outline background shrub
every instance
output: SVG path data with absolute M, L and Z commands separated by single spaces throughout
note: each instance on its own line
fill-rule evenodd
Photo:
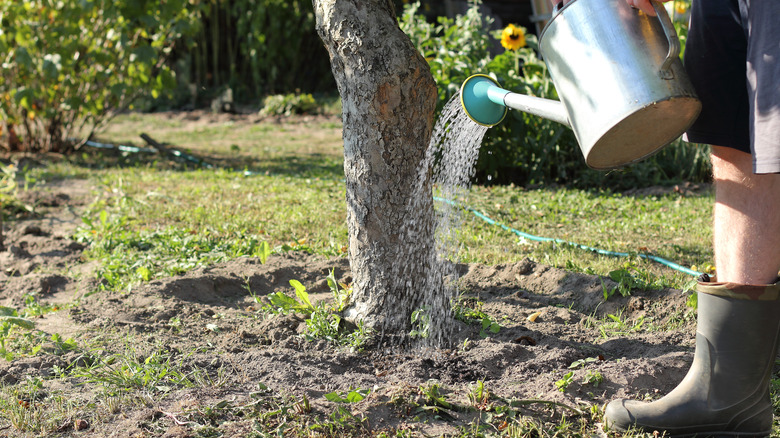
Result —
M 89 1 L 17 0 L 0 2 L 0 58 L 3 64 L 0 73 L 0 114 L 3 124 L 1 147 L 11 150 L 46 151 L 63 151 L 70 147 L 69 137 L 82 132 L 88 137 L 118 112 L 126 109 L 140 96 L 147 95 L 156 98 L 175 87 L 175 77 L 165 62 L 173 50 L 174 43 L 197 28 L 196 17 L 187 0 L 168 0 L 164 2 L 141 0 L 93 0 Z
M 308 93 L 304 94 L 268 95 L 264 100 L 264 105 L 260 113 L 263 115 L 278 115 L 289 116 L 295 114 L 311 113 L 316 111 L 319 106 L 312 94 Z

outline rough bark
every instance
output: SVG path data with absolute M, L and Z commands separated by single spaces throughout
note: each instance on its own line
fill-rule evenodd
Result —
M 353 278 L 353 302 L 346 315 L 351 319 L 361 319 L 369 326 L 391 334 L 408 332 L 411 313 L 420 305 L 423 290 L 438 287 L 439 278 L 431 281 L 428 270 L 435 257 L 433 204 L 429 177 L 418 178 L 433 127 L 436 98 L 436 86 L 427 64 L 408 38 L 399 28 L 391 0 L 313 0 L 318 32 L 330 55 L 332 69 L 342 99 L 349 255 Z M 416 192 L 426 194 L 421 197 L 412 196 Z

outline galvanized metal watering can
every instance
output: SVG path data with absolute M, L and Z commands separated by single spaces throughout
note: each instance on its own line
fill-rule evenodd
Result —
M 701 106 L 679 58 L 680 44 L 671 20 L 661 3 L 653 1 L 657 19 L 632 8 L 623 0 L 574 0 L 556 11 L 542 32 L 539 47 L 561 102 L 511 92 L 503 89 L 488 75 L 475 75 L 467 79 L 461 87 L 461 102 L 466 113 L 479 124 L 492 126 L 502 121 L 508 108 L 521 110 L 570 126 L 574 132 L 588 166 L 597 169 L 611 169 L 641 160 L 653 154 L 680 136 L 698 116 Z

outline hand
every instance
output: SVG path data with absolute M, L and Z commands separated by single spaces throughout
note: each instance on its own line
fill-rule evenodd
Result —
M 654 8 L 650 0 L 625 0 L 629 5 L 635 8 L 639 9 L 645 13 L 650 16 L 656 16 Z M 671 1 L 669 0 L 659 0 L 662 2 Z

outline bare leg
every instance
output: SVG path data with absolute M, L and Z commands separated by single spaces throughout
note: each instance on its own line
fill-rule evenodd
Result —
M 713 231 L 715 259 L 718 281 L 745 284 L 770 284 L 776 282 L 780 265 L 780 174 L 753 174 L 751 155 L 729 148 L 712 146 L 712 160 L 716 194 Z

